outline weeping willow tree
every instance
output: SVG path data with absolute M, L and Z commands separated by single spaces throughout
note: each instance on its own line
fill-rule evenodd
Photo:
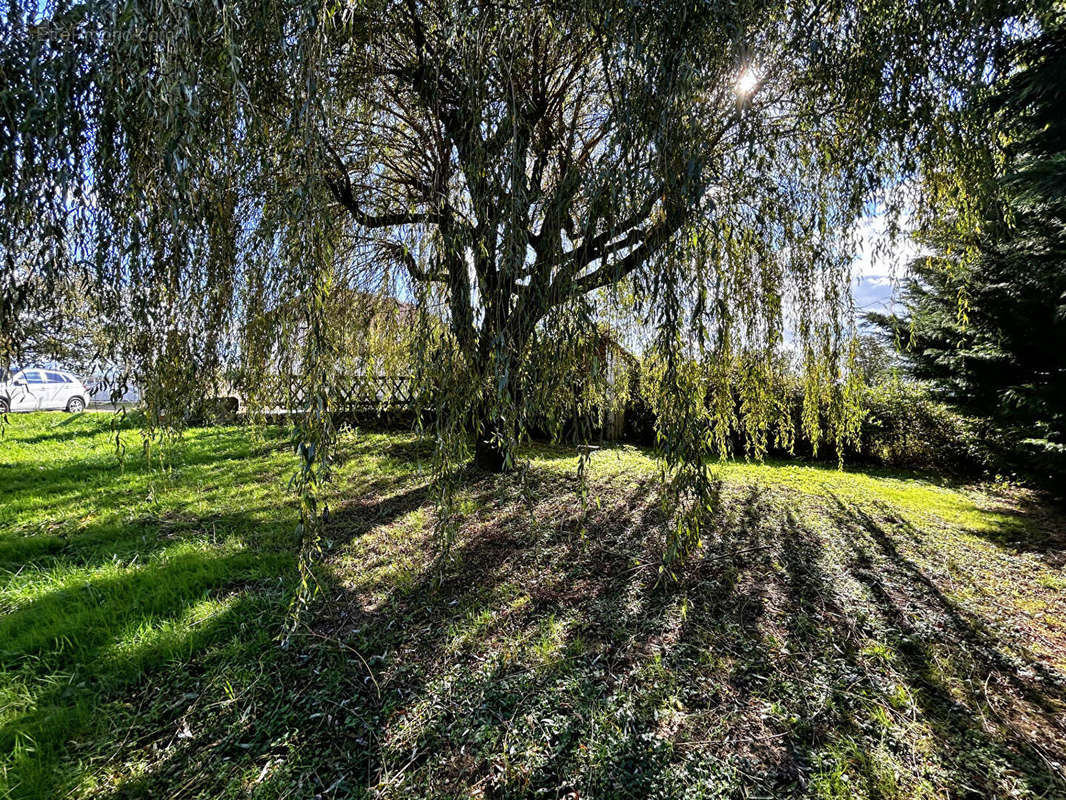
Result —
M 304 535 L 311 541 L 321 520 L 319 485 L 328 477 L 336 383 L 359 339 L 381 329 L 330 325 L 331 298 L 350 289 L 409 304 L 407 348 L 436 447 L 442 533 L 449 531 L 451 487 L 468 459 L 491 472 L 510 469 L 535 417 L 556 424 L 603 406 L 602 321 L 623 320 L 646 337 L 645 393 L 655 407 L 667 494 L 680 511 L 665 544 L 668 556 L 683 555 L 699 541 L 699 520 L 712 495 L 706 460 L 739 430 L 757 456 L 771 435 L 787 439 L 776 371 L 784 350 L 798 354 L 806 389 L 802 425 L 811 439 L 846 437 L 856 421 L 848 290 L 852 222 L 874 203 L 891 215 L 907 201 L 895 187 L 946 150 L 965 150 L 964 96 L 997 68 L 1003 38 L 1026 8 L 977 0 L 662 0 L 658 2 L 375 0 L 34 2 L 9 2 L 2 37 L 0 112 L 0 359 L 17 360 L 23 331 L 56 303 L 71 279 L 87 289 L 112 333 L 100 357 L 123 368 L 144 389 L 149 439 L 174 428 L 208 378 L 229 369 L 255 403 L 277 405 L 263 377 L 297 374 L 310 390 L 295 437 Z

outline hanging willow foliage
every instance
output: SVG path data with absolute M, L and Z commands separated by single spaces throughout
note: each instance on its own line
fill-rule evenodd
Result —
M 417 378 L 423 427 L 435 438 L 442 542 L 455 534 L 454 486 L 468 458 L 491 470 L 509 469 L 533 427 L 582 440 L 608 400 L 604 320 L 646 344 L 643 391 L 656 410 L 665 481 L 679 516 L 665 544 L 668 559 L 691 551 L 715 487 L 706 463 L 739 432 L 753 455 L 795 436 L 783 413 L 780 363 L 791 352 L 802 362 L 805 434 L 841 443 L 857 421 L 850 357 L 849 229 L 872 201 L 891 216 L 906 200 L 896 187 L 947 149 L 965 150 L 962 98 L 995 71 L 1008 19 L 1024 17 L 1027 6 L 966 0 L 663 0 L 644 3 L 574 0 L 371 0 L 34 2 L 8 3 L 0 61 L 0 360 L 17 361 L 24 332 L 76 284 L 90 296 L 109 333 L 98 357 L 143 388 L 150 435 L 180 428 L 188 408 L 225 376 L 254 407 L 293 406 L 285 388 L 297 376 L 307 389 L 295 438 L 304 550 L 312 554 L 322 525 L 321 484 L 328 478 L 337 380 L 381 366 L 381 342 Z M 403 305 L 399 336 L 365 314 L 337 315 L 338 298 Z

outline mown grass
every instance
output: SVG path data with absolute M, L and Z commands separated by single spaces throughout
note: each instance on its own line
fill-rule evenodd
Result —
M 796 463 L 720 464 L 721 498 L 708 541 L 675 582 L 661 580 L 657 560 L 663 523 L 653 459 L 637 448 L 608 448 L 592 456 L 593 503 L 582 509 L 572 489 L 576 460 L 563 450 L 534 446 L 526 474 L 496 479 L 470 475 L 461 503 L 467 519 L 442 574 L 434 557 L 432 504 L 423 468 L 429 449 L 408 435 L 349 433 L 343 437 L 318 598 L 306 623 L 291 639 L 281 637 L 295 585 L 294 509 L 283 488 L 292 465 L 284 430 L 218 427 L 190 431 L 150 467 L 131 422 L 124 459 L 116 458 L 112 417 L 39 414 L 9 418 L 0 454 L 0 797 L 869 797 L 1057 797 L 1066 791 L 1066 606 L 1063 519 L 1025 491 L 960 486 L 922 476 L 832 469 Z

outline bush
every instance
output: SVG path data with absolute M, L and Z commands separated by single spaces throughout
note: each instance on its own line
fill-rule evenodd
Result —
M 857 444 L 846 446 L 843 462 L 928 470 L 963 476 L 975 476 L 991 472 L 1006 461 L 1005 455 L 1009 450 L 1002 436 L 988 423 L 961 415 L 935 399 L 925 385 L 893 379 L 866 388 L 862 403 L 865 410 Z M 794 449 L 790 451 L 771 446 L 768 456 L 814 458 L 819 461 L 836 462 L 839 454 L 830 442 L 822 441 L 815 455 L 813 446 L 801 433 L 802 389 L 797 382 L 789 390 L 792 428 L 796 433 Z M 638 390 L 631 389 L 625 413 L 625 424 L 621 438 L 632 443 L 650 445 L 655 443 L 655 413 Z M 742 429 L 736 428 L 731 433 L 729 444 L 732 454 L 743 454 L 746 448 Z
M 891 380 L 866 389 L 864 400 L 865 412 L 857 451 L 845 454 L 845 458 L 894 467 L 925 469 L 963 475 L 974 475 L 990 471 L 997 461 L 996 455 L 1002 448 L 998 436 L 988 424 L 959 414 L 932 397 L 924 384 Z

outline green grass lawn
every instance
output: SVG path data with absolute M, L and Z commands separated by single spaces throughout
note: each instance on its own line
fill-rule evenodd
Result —
M 295 577 L 295 507 L 284 488 L 294 464 L 283 429 L 213 428 L 189 431 L 150 467 L 133 422 L 122 433 L 126 454 L 116 456 L 116 419 L 104 414 L 11 416 L 0 440 L 0 797 L 564 797 L 577 798 L 823 797 L 827 798 L 1066 797 L 1066 535 L 1062 516 L 1020 489 L 959 486 L 918 476 L 787 463 L 721 465 L 721 502 L 707 542 L 674 583 L 659 580 L 657 556 L 664 525 L 653 459 L 637 448 L 608 448 L 592 456 L 592 504 L 583 510 L 572 488 L 577 461 L 566 451 L 537 446 L 525 476 L 471 478 L 462 496 L 465 521 L 441 581 L 434 557 L 426 446 L 408 435 L 344 433 L 318 595 L 304 626 L 282 643 Z

